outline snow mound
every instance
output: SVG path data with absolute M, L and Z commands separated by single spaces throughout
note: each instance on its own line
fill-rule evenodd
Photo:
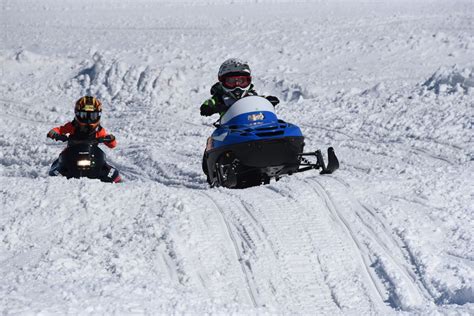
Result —
M 95 52 L 90 59 L 84 60 L 72 75 L 72 78 L 67 80 L 63 86 L 76 96 L 78 90 L 83 95 L 94 95 L 111 105 L 116 110 L 121 110 L 139 107 L 150 107 L 167 101 L 175 95 L 184 95 L 189 92 L 182 90 L 186 83 L 186 67 L 177 66 L 171 62 L 164 65 L 156 66 L 141 62 L 137 64 L 103 54 L 99 52 Z
M 442 67 L 431 76 L 422 86 L 426 86 L 430 90 L 434 90 L 436 94 L 445 93 L 450 93 L 459 92 L 470 93 L 474 88 L 474 67 L 468 67 L 462 69 L 455 65 L 451 67 Z
M 96 95 L 103 99 L 110 101 L 115 100 L 121 100 L 125 101 L 129 99 L 134 95 L 142 95 L 152 96 L 156 87 L 159 70 L 148 67 L 140 67 L 130 66 L 118 60 L 109 60 L 99 53 L 95 53 L 90 61 L 85 61 L 82 68 L 72 80 L 72 87 L 80 86 L 84 94 Z
M 384 83 L 378 83 L 371 88 L 363 91 L 361 94 L 361 96 L 365 96 L 374 97 L 376 98 L 381 96 L 382 94 L 386 89 Z
M 275 77 L 270 80 L 264 80 L 260 83 L 259 87 L 264 88 L 261 90 L 267 92 L 267 90 L 272 94 L 279 96 L 284 102 L 296 102 L 304 100 L 312 99 L 317 97 L 324 92 L 318 86 L 314 86 L 310 84 L 305 84 L 294 81 L 290 79 L 280 79 Z

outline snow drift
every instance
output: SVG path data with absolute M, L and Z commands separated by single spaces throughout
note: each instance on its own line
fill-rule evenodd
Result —
M 423 85 L 427 87 L 430 90 L 434 90 L 437 94 L 444 93 L 452 93 L 457 92 L 472 93 L 474 86 L 474 68 L 467 68 L 461 69 L 457 66 L 453 66 L 449 68 L 444 67 L 435 72 Z

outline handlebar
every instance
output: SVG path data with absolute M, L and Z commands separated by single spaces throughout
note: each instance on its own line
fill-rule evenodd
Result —
M 106 142 L 108 139 L 104 137 L 99 138 L 95 139 L 87 140 L 78 140 L 72 139 L 69 137 L 64 137 L 66 138 L 58 139 L 63 142 L 67 142 L 71 145 L 82 144 L 88 144 L 93 145 Z

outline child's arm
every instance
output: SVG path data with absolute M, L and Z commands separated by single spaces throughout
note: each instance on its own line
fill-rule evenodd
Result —
M 114 135 L 110 134 L 107 134 L 106 130 L 103 127 L 99 129 L 96 134 L 96 138 L 109 138 L 109 140 L 104 142 L 104 144 L 110 148 L 112 148 L 116 147 L 117 143 Z
M 216 113 L 219 113 L 221 109 L 218 101 L 217 96 L 212 96 L 211 98 L 207 100 L 201 105 L 200 110 L 200 114 L 203 116 L 210 116 Z
M 69 122 L 62 126 L 56 127 L 55 127 L 48 132 L 47 137 L 51 138 L 55 140 L 63 140 L 67 139 L 66 134 L 72 134 L 74 131 L 74 127 L 71 122 Z

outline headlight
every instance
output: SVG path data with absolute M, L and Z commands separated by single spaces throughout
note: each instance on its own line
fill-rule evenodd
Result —
M 77 166 L 80 167 L 90 167 L 91 165 L 91 161 L 89 160 L 78 160 L 77 162 Z

